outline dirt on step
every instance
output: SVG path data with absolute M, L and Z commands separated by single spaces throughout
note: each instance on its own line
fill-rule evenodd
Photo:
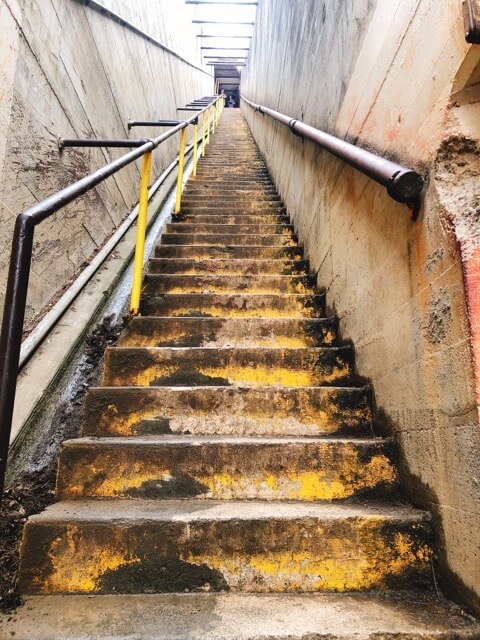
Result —
M 89 387 L 97 383 L 100 377 L 102 360 L 106 346 L 115 344 L 124 325 L 115 321 L 113 317 L 109 316 L 104 318 L 86 339 L 84 351 L 78 371 L 78 382 L 70 393 L 66 393 L 52 414 L 44 420 L 50 422 L 48 439 L 41 445 L 41 452 L 38 456 L 38 469 L 21 474 L 13 483 L 6 487 L 0 509 L 0 612 L 10 612 L 23 602 L 17 586 L 20 547 L 23 528 L 28 517 L 42 511 L 49 505 L 54 502 L 57 452 L 63 441 L 80 435 L 83 418 L 83 401 Z

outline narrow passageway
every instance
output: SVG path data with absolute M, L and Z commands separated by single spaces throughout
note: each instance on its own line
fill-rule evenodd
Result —
M 325 292 L 316 290 L 286 211 L 240 110 L 225 110 L 212 141 L 184 193 L 181 212 L 167 228 L 150 260 L 142 294 L 141 315 L 130 320 L 117 345 L 106 350 L 103 386 L 89 391 L 85 411 L 84 437 L 65 443 L 60 455 L 57 488 L 58 502 L 28 521 L 24 534 L 20 581 L 25 595 L 78 594 L 69 601 L 82 607 L 83 595 L 96 595 L 81 614 L 82 628 L 102 638 L 116 611 L 100 594 L 136 594 L 141 600 L 123 599 L 125 631 L 143 629 L 147 638 L 214 638 L 297 637 L 310 633 L 364 638 L 393 633 L 398 637 L 447 638 L 452 629 L 470 638 L 470 621 L 458 615 L 452 624 L 450 606 L 432 598 L 430 516 L 403 503 L 393 442 L 375 435 L 371 389 L 356 382 L 352 348 L 339 343 L 337 318 L 326 316 Z M 33 598 L 18 620 L 26 629 L 38 612 L 54 615 L 58 600 Z M 62 620 L 66 638 L 75 618 L 66 603 Z M 44 638 L 41 618 L 34 637 Z M 259 611 L 254 623 L 246 611 Z

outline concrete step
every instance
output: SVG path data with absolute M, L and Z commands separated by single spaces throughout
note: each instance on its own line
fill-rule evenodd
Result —
M 228 189 L 229 186 L 236 187 L 251 186 L 256 187 L 260 186 L 271 187 L 275 186 L 270 178 L 261 177 L 251 178 L 239 176 L 235 177 L 231 176 L 227 178 L 222 178 L 221 176 L 213 177 L 200 176 L 190 176 L 187 185 L 190 186 L 202 186 L 211 187 L 220 186 Z
M 279 437 L 173 436 L 164 435 L 155 437 L 115 438 L 81 438 L 63 443 L 59 459 L 57 482 L 57 497 L 62 500 L 93 498 L 143 498 L 147 499 L 188 498 L 226 500 L 267 500 L 328 501 L 349 499 L 384 498 L 396 488 L 397 473 L 392 459 L 393 449 L 391 442 L 380 439 L 332 439 Z
M 202 179 L 204 178 L 212 180 L 220 179 L 222 180 L 226 180 L 230 177 L 235 178 L 240 175 L 244 178 L 251 181 L 262 180 L 271 180 L 269 172 L 265 169 L 256 169 L 258 170 L 242 167 L 233 166 L 231 167 L 204 167 L 202 163 L 200 163 L 197 172 L 197 178 Z
M 179 347 L 266 347 L 298 348 L 320 346 L 332 346 L 336 340 L 338 324 L 336 317 L 320 319 L 301 320 L 297 319 L 239 318 L 184 318 L 152 317 L 133 317 L 119 339 L 118 346 Z
M 159 258 L 189 258 L 204 259 L 227 258 L 234 260 L 253 259 L 282 259 L 299 260 L 303 259 L 303 249 L 297 246 L 285 247 L 266 247 L 256 244 L 248 246 L 231 245 L 227 246 L 189 245 L 157 245 L 155 248 L 155 256 Z
M 297 242 L 296 238 L 289 233 L 283 234 L 267 234 L 260 236 L 253 234 L 207 234 L 200 233 L 163 233 L 161 237 L 161 243 L 167 245 L 179 245 L 228 246 L 253 246 L 257 245 L 271 247 L 296 246 Z
M 297 349 L 267 348 L 133 348 L 111 347 L 105 350 L 103 384 L 107 386 L 179 386 L 183 387 L 198 386 L 274 386 L 297 387 L 347 384 L 353 371 L 353 353 L 350 347 L 322 347 Z
M 221 206 L 228 202 L 230 205 L 240 204 L 238 205 L 247 204 L 250 206 L 252 204 L 258 205 L 269 204 L 284 204 L 280 196 L 276 194 L 258 194 L 254 196 L 248 193 L 241 193 L 241 192 L 230 194 L 228 192 L 223 195 L 214 193 L 205 195 L 199 195 L 195 194 L 190 195 L 186 194 L 182 197 L 182 202 L 186 205 L 204 205 L 208 204 L 212 206 Z
M 282 216 L 286 216 L 286 209 L 281 203 L 255 202 L 253 201 L 236 205 L 230 204 L 228 200 L 217 206 L 212 206 L 208 204 L 202 204 L 202 206 L 188 205 L 182 201 L 180 219 L 185 215 L 190 215 L 194 216 L 199 215 L 243 215 L 272 216 L 270 215 Z M 176 215 L 172 217 L 176 220 Z
M 26 598 L 26 605 L 0 620 L 0 636 L 17 640 L 52 640 L 52 629 L 55 628 L 55 640 L 131 640 L 137 637 L 146 640 L 260 640 L 399 640 L 480 640 L 480 624 L 456 606 L 437 595 L 412 590 L 374 593 L 326 594 L 262 594 L 216 593 L 130 595 L 98 596 L 72 595 L 67 598 L 60 596 L 35 596 Z
M 250 186 L 249 188 L 234 187 L 233 184 L 230 188 L 226 187 L 222 188 L 218 187 L 203 187 L 186 188 L 183 193 L 183 198 L 187 199 L 192 198 L 210 198 L 233 201 L 248 199 L 255 200 L 261 199 L 271 201 L 275 201 L 279 195 L 275 188 L 263 187 L 254 189 Z
M 228 215 L 222 214 L 209 214 L 205 215 L 199 214 L 194 215 L 192 214 L 179 216 L 175 216 L 175 222 L 192 223 L 198 225 L 273 225 L 290 225 L 290 220 L 287 216 L 268 213 L 262 214 L 242 214 L 238 215 L 232 214 Z
M 168 500 L 161 501 L 133 499 L 127 502 L 119 500 L 98 500 L 61 502 L 30 518 L 25 527 L 21 556 L 20 587 L 25 594 L 60 593 L 141 593 L 227 590 L 249 592 L 348 592 L 416 583 L 430 580 L 429 520 L 425 513 L 402 506 L 390 505 L 372 505 L 366 506 L 328 503 Z
M 260 171 L 266 171 L 265 163 L 260 158 L 244 157 L 239 156 L 231 162 L 225 162 L 225 156 L 220 156 L 216 159 L 206 154 L 199 164 L 203 170 L 210 168 L 211 169 L 216 169 L 227 172 L 231 170 L 240 170 L 244 168 L 250 171 L 257 169 Z
M 265 294 L 245 294 L 241 295 L 213 294 L 163 294 L 159 296 L 153 296 L 143 295 L 141 302 L 141 314 L 151 316 L 184 317 L 198 317 L 279 318 L 289 319 L 296 318 L 319 318 L 325 316 L 325 294 L 308 295 L 284 294 L 269 295 Z
M 260 190 L 278 193 L 276 188 L 269 179 L 238 179 L 233 176 L 229 176 L 224 179 L 219 176 L 209 179 L 205 177 L 197 178 L 193 181 L 189 180 L 184 192 L 185 194 L 189 190 L 195 191 L 204 190 L 208 192 L 214 190 L 219 190 L 228 192 L 230 189 L 243 191 L 244 190 L 256 192 Z
M 241 235 L 263 235 L 278 234 L 292 236 L 295 232 L 293 224 L 270 224 L 266 223 L 254 224 L 245 222 L 240 224 L 223 224 L 219 223 L 208 224 L 200 223 L 194 219 L 192 220 L 185 220 L 181 222 L 171 223 L 166 225 L 166 232 L 170 234 L 176 233 L 185 234 L 209 234 L 232 235 L 236 234 Z
M 314 280 L 310 276 L 294 275 L 222 275 L 202 274 L 190 275 L 168 274 L 149 274 L 144 278 L 143 292 L 147 294 L 176 293 L 213 293 L 236 294 L 244 292 L 252 294 L 264 294 L 287 293 L 300 294 L 313 293 Z
M 239 183 L 240 182 L 214 180 L 209 182 L 204 181 L 188 182 L 184 190 L 185 194 L 189 193 L 192 194 L 206 192 L 207 194 L 211 192 L 218 193 L 225 195 L 239 193 L 243 195 L 246 193 L 250 194 L 254 197 L 261 193 L 275 194 L 278 195 L 278 191 L 272 183 L 268 183 L 264 181 L 254 181 Z
M 167 274 L 175 273 L 188 275 L 199 274 L 234 275 L 232 274 L 249 275 L 263 274 L 268 275 L 293 275 L 298 274 L 307 276 L 308 268 L 308 262 L 303 260 L 272 260 L 250 259 L 237 260 L 233 259 L 211 259 L 153 258 L 148 261 L 148 273 Z
M 255 436 L 306 436 L 347 435 L 356 437 L 372 436 L 372 402 L 370 387 L 354 388 L 316 387 L 292 388 L 266 387 L 262 388 L 216 387 L 176 388 L 101 387 L 89 390 L 85 404 L 84 434 L 98 436 L 124 436 L 172 434 Z

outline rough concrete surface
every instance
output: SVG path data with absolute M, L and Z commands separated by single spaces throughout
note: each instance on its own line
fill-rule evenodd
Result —
M 119 149 L 67 149 L 59 154 L 57 137 L 127 138 L 157 136 L 158 129 L 137 128 L 128 133 L 128 119 L 178 118 L 176 108 L 195 98 L 211 94 L 213 79 L 209 74 L 156 45 L 80 0 L 3 0 L 0 9 L 1 44 L 0 54 L 0 305 L 2 309 L 8 257 L 15 216 L 22 210 L 125 153 Z M 53 295 L 78 274 L 83 265 L 119 225 L 138 198 L 139 171 L 135 164 L 109 179 L 37 228 L 27 307 L 27 323 L 39 313 Z M 107 6 L 161 41 L 165 36 L 167 46 L 175 47 L 184 39 L 179 54 L 194 61 L 196 46 L 192 37 L 186 11 L 174 11 L 174 0 L 162 0 L 153 4 L 140 0 L 125 3 L 111 0 Z M 173 136 L 154 155 L 154 174 L 158 175 L 177 155 L 178 136 Z
M 413 594 L 406 600 L 404 594 L 386 593 L 382 596 L 356 595 L 340 596 L 304 595 L 212 594 L 156 595 L 130 596 L 66 596 L 29 597 L 21 609 L 0 621 L 0 632 L 2 639 L 29 640 L 88 640 L 93 637 L 99 640 L 293 640 L 369 639 L 448 640 L 453 638 L 473 640 L 480 638 L 480 630 L 477 624 L 458 609 L 436 598 Z
M 305 1 L 292 3 L 260 0 L 250 58 L 241 85 L 245 97 L 430 174 L 420 217 L 415 224 L 409 218 L 409 211 L 389 198 L 382 187 L 290 132 L 288 128 L 243 106 L 246 117 L 284 201 L 319 284 L 327 288 L 327 302 L 340 316 L 340 333 L 355 343 L 358 372 L 373 382 L 382 428 L 399 435 L 413 499 L 436 512 L 436 526 L 441 543 L 440 562 L 444 588 L 479 610 L 480 578 L 478 563 L 480 552 L 480 469 L 479 388 L 480 356 L 478 171 L 478 84 L 480 56 L 477 48 L 466 45 L 460 2 L 427 0 L 355 1 L 336 3 Z

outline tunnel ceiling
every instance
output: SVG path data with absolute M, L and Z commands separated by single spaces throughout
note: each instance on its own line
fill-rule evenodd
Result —
M 192 22 L 195 28 L 198 45 L 198 49 L 202 64 L 212 69 L 214 74 L 216 91 L 228 93 L 238 91 L 241 80 L 241 71 L 247 64 L 258 2 L 254 0 L 233 1 L 225 0 L 221 2 L 217 0 L 184 0 L 191 10 Z

